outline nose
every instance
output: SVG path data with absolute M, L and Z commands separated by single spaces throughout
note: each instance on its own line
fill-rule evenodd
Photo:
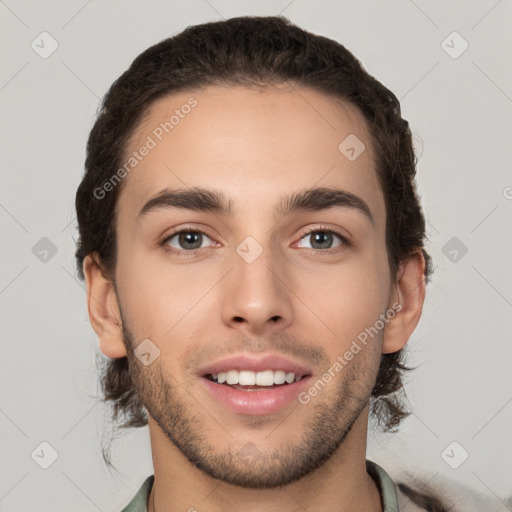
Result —
M 250 335 L 264 335 L 274 330 L 286 328 L 293 320 L 293 309 L 291 301 L 292 291 L 290 280 L 283 265 L 278 265 L 276 260 L 269 251 L 265 250 L 254 261 L 246 260 L 235 253 L 233 257 L 233 270 L 228 273 L 226 286 L 224 290 L 222 313 L 224 323 L 230 327 L 241 330 Z

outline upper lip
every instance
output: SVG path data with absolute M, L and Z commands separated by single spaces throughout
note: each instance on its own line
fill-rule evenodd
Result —
M 246 354 L 241 354 L 222 359 L 204 366 L 199 369 L 199 375 L 204 376 L 211 374 L 216 374 L 220 372 L 225 372 L 229 370 L 247 370 L 257 372 L 267 370 L 291 372 L 298 376 L 305 376 L 311 374 L 311 370 L 306 366 L 300 363 L 291 360 L 278 354 L 268 354 L 257 358 Z

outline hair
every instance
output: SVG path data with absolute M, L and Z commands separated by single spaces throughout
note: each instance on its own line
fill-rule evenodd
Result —
M 421 251 L 425 260 L 425 278 L 428 283 L 432 271 L 431 258 L 423 246 L 426 239 L 425 222 L 414 182 L 417 163 L 408 122 L 401 117 L 400 103 L 395 95 L 366 71 L 352 53 L 336 41 L 305 31 L 281 16 L 260 17 L 246 16 L 187 27 L 184 31 L 152 46 L 136 57 L 132 64 L 112 85 L 102 100 L 96 120 L 88 139 L 84 175 L 76 194 L 76 206 L 79 234 L 75 256 L 79 277 L 84 281 L 83 262 L 86 255 L 92 254 L 105 275 L 114 285 L 117 255 L 116 234 L 116 204 L 125 180 L 99 199 L 94 192 L 110 180 L 121 165 L 131 137 L 153 103 L 161 97 L 185 90 L 199 90 L 208 86 L 224 86 L 269 87 L 280 84 L 309 88 L 356 107 L 365 119 L 371 135 L 379 183 L 385 196 L 386 213 L 386 245 L 391 278 L 395 280 L 400 263 Z M 413 369 L 405 366 L 403 349 L 394 353 L 383 354 L 371 399 L 371 414 L 384 431 L 395 431 L 401 420 L 409 414 L 401 398 L 404 372 Z M 111 404 L 115 422 L 122 415 L 125 421 L 118 428 L 139 427 L 147 424 L 147 416 L 132 381 L 127 357 L 106 360 L 101 372 L 101 384 L 104 401 Z

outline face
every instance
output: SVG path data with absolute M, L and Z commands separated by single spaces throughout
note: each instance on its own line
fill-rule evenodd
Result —
M 117 206 L 118 260 L 116 271 L 116 295 L 134 383 L 149 414 L 151 434 L 161 433 L 168 445 L 210 476 L 238 486 L 257 488 L 276 487 L 298 479 L 322 465 L 342 447 L 347 434 L 366 411 L 382 352 L 382 329 L 362 344 L 350 360 L 344 356 L 367 329 L 375 326 L 393 303 L 385 240 L 385 201 L 377 179 L 370 135 L 360 112 L 309 89 L 282 89 L 252 90 L 241 87 L 209 87 L 201 92 L 174 94 L 156 101 L 131 138 L 125 158 L 137 158 L 122 187 Z M 354 142 L 354 134 L 365 146 L 363 152 Z M 172 124 L 164 125 L 174 113 Z

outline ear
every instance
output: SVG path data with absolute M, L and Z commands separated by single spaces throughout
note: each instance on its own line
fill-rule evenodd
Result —
M 86 256 L 83 263 L 83 269 L 86 281 L 88 313 L 91 324 L 99 338 L 99 344 L 101 352 L 105 355 L 112 358 L 118 358 L 126 356 L 126 349 L 123 341 L 121 316 L 114 287 L 111 281 L 105 277 L 99 264 L 96 259 L 96 254 L 94 253 Z
M 401 305 L 401 309 L 397 312 L 393 318 L 388 321 L 384 330 L 384 334 L 382 346 L 382 353 L 393 353 L 398 351 L 405 346 L 417 325 L 421 316 L 425 297 L 426 287 L 426 282 L 424 274 L 425 268 L 425 260 L 421 251 L 417 251 L 400 264 L 397 274 L 397 280 L 394 284 L 394 292 L 390 307 L 397 302 Z

